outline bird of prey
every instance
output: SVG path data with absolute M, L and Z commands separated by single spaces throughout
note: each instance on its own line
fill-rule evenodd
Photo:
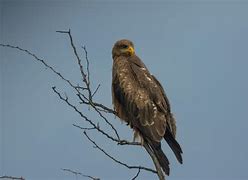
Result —
M 169 166 L 169 162 L 166 156 L 161 149 L 161 140 L 164 138 L 174 153 L 178 161 L 182 164 L 182 150 L 175 138 L 176 136 L 176 123 L 172 113 L 168 99 L 162 86 L 159 82 L 149 71 L 145 65 L 137 55 L 135 54 L 134 45 L 130 40 L 122 39 L 115 43 L 112 50 L 113 63 L 112 74 L 112 96 L 114 108 L 118 117 L 129 125 L 134 131 L 134 138 L 140 137 L 142 143 L 146 143 L 156 157 L 165 174 L 169 175 L 170 170 Z

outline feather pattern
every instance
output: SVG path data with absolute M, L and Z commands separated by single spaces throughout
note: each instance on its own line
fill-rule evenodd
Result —
M 130 58 L 119 57 L 115 59 L 113 67 L 113 76 L 112 91 L 114 98 L 114 106 L 118 109 L 117 114 L 120 108 L 124 110 L 119 114 L 120 118 L 131 124 L 133 126 L 134 124 L 139 127 L 140 127 L 140 131 L 145 131 L 148 137 L 158 142 L 160 142 L 163 137 L 165 133 L 166 125 L 166 117 L 164 112 L 166 112 L 166 103 L 159 97 L 163 97 L 163 93 L 151 74 L 149 72 L 145 66 L 137 56 L 133 56 Z M 128 118 L 125 114 L 128 114 Z

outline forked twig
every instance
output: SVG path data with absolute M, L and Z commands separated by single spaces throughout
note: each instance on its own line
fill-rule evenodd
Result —
M 82 94 L 78 92 L 78 94 L 77 94 L 80 100 L 85 104 L 89 105 L 95 109 L 95 111 L 97 111 L 101 118 L 103 118 L 106 123 L 110 126 L 115 133 L 118 139 L 120 139 L 120 138 L 117 131 L 113 125 L 104 117 L 93 102 L 93 97 L 95 94 L 96 93 L 92 93 L 90 86 L 90 75 L 89 66 L 88 53 L 85 46 L 82 47 L 84 51 L 85 55 L 86 63 L 86 67 L 87 73 L 84 72 L 84 67 L 83 69 L 82 61 L 79 56 L 75 45 L 72 37 L 70 29 L 68 30 L 70 31 L 57 31 L 55 32 L 66 34 L 69 36 L 71 46 L 76 57 L 80 72 L 84 83 L 86 87 L 85 90 L 87 90 L 88 94 L 88 98 L 85 98 L 84 95 L 82 99 Z M 98 87 L 95 92 L 96 92 L 99 87 L 98 85 Z M 87 101 L 84 100 L 87 99 Z

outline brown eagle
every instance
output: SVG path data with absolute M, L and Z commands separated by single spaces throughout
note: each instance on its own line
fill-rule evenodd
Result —
M 176 133 L 176 123 L 172 113 L 168 99 L 163 88 L 159 82 L 150 72 L 138 56 L 136 56 L 133 43 L 128 40 L 124 39 L 116 42 L 112 50 L 113 63 L 112 76 L 112 95 L 114 108 L 119 118 L 124 121 L 134 129 L 134 136 L 142 138 L 142 143 L 146 143 L 156 156 L 165 174 L 169 175 L 170 170 L 169 167 L 169 162 L 166 156 L 161 149 L 161 140 L 164 138 L 174 153 L 178 161 L 182 164 L 182 149 L 175 139 Z

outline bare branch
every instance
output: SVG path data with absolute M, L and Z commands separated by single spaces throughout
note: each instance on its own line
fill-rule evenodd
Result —
M 79 111 L 77 107 L 71 103 L 70 103 L 68 99 L 62 96 L 56 89 L 56 87 L 52 87 L 53 91 L 58 95 L 60 99 L 64 101 L 68 105 L 76 111 L 84 120 L 88 122 L 96 129 L 104 135 L 110 139 L 114 141 L 119 142 L 118 139 L 116 139 L 109 135 L 99 128 L 98 128 L 96 124 L 94 123 L 84 115 L 83 114 L 81 111 Z
M 126 167 L 127 168 L 132 169 L 136 169 L 145 170 L 153 173 L 157 173 L 158 172 L 154 170 L 146 167 L 140 166 L 131 166 L 118 160 L 109 154 L 103 149 L 99 146 L 98 146 L 96 142 L 95 142 L 90 138 L 86 132 L 85 130 L 84 132 L 83 132 L 85 136 L 86 136 L 88 140 L 94 144 L 96 148 L 103 152 L 103 153 L 115 162 L 121 165 Z
M 93 127 L 91 128 L 85 128 L 75 124 L 72 124 L 73 126 L 78 128 L 82 130 L 94 130 L 97 129 Z
M 92 104 L 97 107 L 99 107 L 109 113 L 111 113 L 115 115 L 116 115 L 116 112 L 110 108 L 107 107 L 102 104 L 94 102 Z
M 59 30 L 55 32 L 61 33 L 65 33 L 65 34 L 69 33 L 70 30 L 69 28 L 69 31 L 65 31 Z
M 101 118 L 103 118 L 103 119 L 112 129 L 115 133 L 118 139 L 119 141 L 120 139 L 119 135 L 117 131 L 113 125 L 113 124 L 110 123 L 104 115 L 103 117 L 103 115 L 96 107 L 92 102 L 92 101 L 87 102 L 87 103 L 84 102 L 80 95 L 81 94 L 77 94 L 77 95 L 81 101 L 85 104 L 86 104 L 90 103 L 88 104 L 92 106 L 90 107 L 93 107 L 96 112 L 98 113 Z
M 99 115 L 99 116 L 103 118 L 108 125 L 113 129 L 118 139 L 119 141 L 120 139 L 119 135 L 117 131 L 112 124 L 108 121 L 106 117 L 102 115 L 102 114 L 93 104 L 92 106 Z
M 18 177 L 8 176 L 1 176 L 0 179 L 5 179 L 18 180 L 26 180 L 22 177 Z
M 114 127 L 101 113 L 95 106 L 93 102 L 93 97 L 95 93 L 97 90 L 92 94 L 90 86 L 90 80 L 89 76 L 90 76 L 89 66 L 88 53 L 85 46 L 82 47 L 84 51 L 85 54 L 86 64 L 87 73 L 85 73 L 82 65 L 82 62 L 77 52 L 77 49 L 75 45 L 71 34 L 70 29 L 68 30 L 70 31 L 58 31 L 56 32 L 68 34 L 70 41 L 71 46 L 73 50 L 74 54 L 76 57 L 78 65 L 79 66 L 81 75 L 82 75 L 83 81 L 85 83 L 86 87 L 85 89 L 88 91 L 88 98 L 86 98 L 83 96 L 85 98 L 83 99 L 81 99 L 82 95 L 81 93 L 78 93 L 78 96 L 81 101 L 85 104 L 87 104 L 91 105 L 105 121 L 113 130 L 115 133 L 118 139 L 120 139 L 117 131 Z M 88 100 L 87 103 L 84 99 L 86 99 Z
M 78 85 L 79 86 L 75 86 L 75 88 L 76 88 L 83 91 L 88 89 L 84 87 L 82 87 Z
M 78 175 L 83 176 L 81 177 L 86 177 L 93 180 L 100 180 L 100 178 L 98 178 L 88 175 L 82 174 L 81 172 L 77 172 L 73 170 L 64 168 L 62 168 L 63 171 L 68 172 L 77 176 Z
M 69 84 L 72 88 L 75 88 L 75 86 L 71 83 L 69 79 L 66 78 L 54 68 L 46 63 L 45 60 L 38 57 L 36 56 L 38 55 L 36 55 L 30 51 L 19 47 L 18 46 L 14 46 L 6 44 L 0 44 L 0 46 L 5 47 L 11 48 L 13 49 L 17 49 L 21 51 L 26 53 L 31 56 L 36 60 L 42 63 L 45 67 L 49 69 L 63 80 Z
M 91 89 L 89 88 L 89 84 L 86 78 L 87 74 L 83 72 L 85 71 L 83 69 L 82 61 L 79 56 L 77 50 L 76 45 L 75 47 L 74 42 L 69 28 L 69 31 L 57 31 L 55 32 L 67 34 L 69 37 L 71 46 L 73 50 L 74 54 L 76 57 L 78 65 L 79 66 L 81 75 L 83 79 L 83 82 L 86 84 L 87 88 Z M 91 96 L 91 94 L 88 95 Z
M 112 137 L 106 133 L 106 134 L 105 136 L 115 142 L 117 142 L 117 145 L 130 145 L 141 146 L 141 143 L 137 142 L 131 142 L 124 140 L 119 140 Z M 73 124 L 73 126 L 82 130 L 86 130 L 88 129 L 75 124 Z M 94 128 L 90 128 L 87 130 L 94 130 L 94 129 L 99 131 L 99 129 L 101 130 L 99 126 L 96 127 L 98 128 L 92 127 Z
M 67 97 L 63 97 L 56 89 L 56 87 L 52 87 L 53 91 L 58 95 L 61 100 L 62 100 L 73 109 L 86 121 L 92 125 L 92 127 L 108 138 L 120 145 L 142 145 L 139 143 L 133 142 L 129 142 L 125 140 L 120 140 L 113 137 L 108 134 L 99 127 L 99 125 L 97 125 L 87 117 L 80 111 L 79 111 L 77 107 L 71 103 Z M 77 125 L 72 125 L 80 129 L 84 130 L 84 128 Z

